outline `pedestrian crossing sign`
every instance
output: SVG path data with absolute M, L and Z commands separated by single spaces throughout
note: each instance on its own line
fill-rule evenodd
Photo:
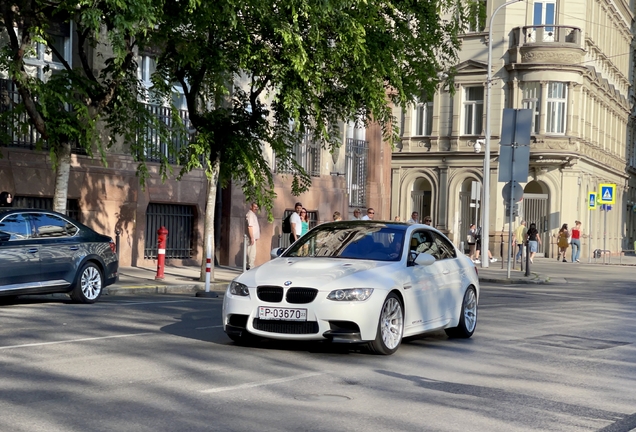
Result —
M 596 192 L 590 192 L 589 194 L 588 205 L 588 209 L 592 210 L 597 208 Z
M 598 204 L 615 204 L 616 193 L 616 184 L 600 184 L 599 187 Z

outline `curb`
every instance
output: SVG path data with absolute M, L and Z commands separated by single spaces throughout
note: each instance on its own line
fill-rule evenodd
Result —
M 205 284 L 186 284 L 184 285 L 153 285 L 125 286 L 111 286 L 104 288 L 103 295 L 141 294 L 194 294 L 197 292 L 205 290 Z M 216 282 L 210 284 L 210 291 L 219 294 L 221 297 L 225 292 L 228 282 Z

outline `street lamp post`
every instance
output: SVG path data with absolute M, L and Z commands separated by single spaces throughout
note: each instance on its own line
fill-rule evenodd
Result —
M 483 268 L 489 267 L 488 251 L 489 247 L 489 236 L 490 184 L 490 149 L 491 127 L 491 96 L 490 91 L 492 83 L 492 51 L 493 29 L 493 22 L 495 17 L 499 10 L 509 5 L 519 2 L 523 0 L 511 0 L 501 5 L 495 9 L 490 18 L 489 23 L 488 56 L 486 92 L 486 123 L 484 153 L 484 163 L 483 184 L 484 190 L 483 194 L 482 211 L 482 233 L 481 231 L 482 245 L 481 255 L 482 257 L 481 264 Z

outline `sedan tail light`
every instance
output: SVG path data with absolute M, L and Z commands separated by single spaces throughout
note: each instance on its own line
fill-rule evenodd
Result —
M 109 245 L 113 253 L 116 253 L 116 246 L 115 242 L 111 239 L 109 243 Z

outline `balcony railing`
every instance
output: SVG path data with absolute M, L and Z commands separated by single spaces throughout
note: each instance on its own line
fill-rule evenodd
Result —
M 318 141 L 314 141 L 310 134 L 306 134 L 301 142 L 295 144 L 292 149 L 294 159 L 311 177 L 320 177 L 321 152 L 321 143 Z M 276 173 L 294 174 L 293 167 L 285 166 L 278 158 L 276 161 Z
M 571 44 L 577 47 L 582 47 L 582 33 L 580 28 L 572 26 L 558 25 L 534 25 L 530 26 L 518 27 L 513 30 L 513 35 L 512 42 L 513 46 L 521 46 L 537 44 Z
M 147 161 L 156 162 L 160 162 L 163 156 L 167 158 L 169 162 L 173 164 L 177 163 L 178 155 L 182 148 L 186 147 L 189 143 L 190 136 L 186 137 L 176 133 L 171 136 L 168 141 L 162 140 L 158 131 L 148 127 L 138 133 L 144 135 L 146 140 L 145 155 Z M 151 104 L 146 104 L 146 108 L 150 113 L 158 118 L 158 120 L 166 125 L 168 129 L 173 129 L 172 114 L 171 108 L 163 106 Z M 188 110 L 179 110 L 178 112 L 187 132 L 191 127 Z
M 29 120 L 26 113 L 16 111 L 0 120 L 0 146 L 23 148 L 33 150 L 37 150 L 37 144 L 41 137 L 39 133 Z M 0 115 L 13 111 L 15 105 L 19 104 L 21 100 L 17 87 L 12 80 L 4 79 L 0 79 Z M 72 152 L 78 154 L 86 154 L 86 150 L 77 146 L 77 143 L 72 143 Z M 49 147 L 48 142 L 42 140 L 41 145 L 41 150 L 48 151 Z

